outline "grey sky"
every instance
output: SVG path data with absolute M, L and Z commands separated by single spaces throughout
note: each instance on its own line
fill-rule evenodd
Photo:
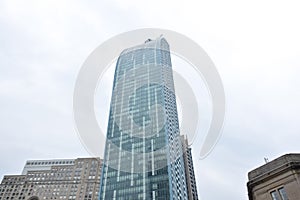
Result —
M 26 1 L 4 0 L 0 3 L 0 135 L 0 175 L 20 173 L 25 161 L 29 159 L 72 158 L 89 156 L 80 142 L 74 129 L 72 110 L 72 97 L 75 80 L 81 65 L 92 50 L 104 41 L 116 34 L 138 28 L 156 27 L 177 31 L 191 38 L 204 48 L 214 62 L 223 80 L 227 99 L 227 115 L 222 136 L 213 152 L 205 159 L 196 162 L 198 187 L 200 188 L 201 199 L 229 199 L 236 200 L 247 199 L 246 183 L 248 171 L 264 163 L 263 157 L 271 159 L 288 152 L 299 152 L 300 88 L 300 52 L 299 3 L 295 1 L 246 1 L 240 0 L 218 1 L 162 1 L 154 0 L 150 2 L 137 0 L 83 1 Z M 194 148 L 195 161 L 202 143 L 195 143 Z

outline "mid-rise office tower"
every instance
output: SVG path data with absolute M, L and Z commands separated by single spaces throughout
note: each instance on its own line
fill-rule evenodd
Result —
M 0 200 L 52 200 L 56 199 L 67 200 L 95 200 L 99 199 L 99 190 L 102 161 L 98 158 L 79 158 L 77 159 L 67 159 L 45 160 L 30 160 L 26 162 L 22 175 L 5 175 L 0 185 Z
M 102 170 L 100 193 L 100 199 L 148 199 L 188 199 L 188 195 L 183 154 L 183 148 L 180 137 L 178 119 L 170 53 L 168 42 L 162 37 L 155 40 L 149 39 L 143 44 L 124 50 L 118 58 L 115 71 L 107 134 L 103 169 Z

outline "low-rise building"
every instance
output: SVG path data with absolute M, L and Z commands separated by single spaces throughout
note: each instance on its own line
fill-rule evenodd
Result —
M 249 200 L 300 200 L 300 154 L 286 154 L 270 162 L 268 162 L 264 165 L 253 170 L 248 173 L 248 177 L 249 181 L 247 184 L 248 190 Z

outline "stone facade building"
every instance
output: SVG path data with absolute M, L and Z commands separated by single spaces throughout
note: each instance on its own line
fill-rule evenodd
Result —
M 41 199 L 50 200 L 56 199 L 69 200 L 94 200 L 98 199 L 99 193 L 102 162 L 99 158 L 80 158 L 73 160 L 39 160 L 27 161 L 22 175 L 5 175 L 0 185 L 0 200 L 10 200 L 14 199 L 19 200 L 43 200 Z
M 264 165 L 253 170 L 249 172 L 248 176 L 249 180 L 247 184 L 248 190 L 249 200 L 300 200 L 300 154 L 286 154 L 270 162 L 268 162 Z

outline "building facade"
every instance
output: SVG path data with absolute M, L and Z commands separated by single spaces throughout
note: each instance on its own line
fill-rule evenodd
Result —
M 191 147 L 189 147 L 187 138 L 184 137 L 184 136 L 180 136 L 182 137 L 183 153 L 184 162 L 186 178 L 188 195 L 188 199 L 191 200 L 196 200 L 200 199 L 198 197 L 196 181 L 195 177 L 193 161 L 192 156 L 192 151 Z
M 248 177 L 249 181 L 247 184 L 248 190 L 249 200 L 300 200 L 300 154 L 286 154 L 270 162 L 268 162 L 264 165 L 253 170 L 248 173 Z
M 182 145 L 180 137 L 175 94 L 169 45 L 163 37 L 160 37 L 155 40 L 148 40 L 143 44 L 124 50 L 119 57 L 116 65 L 111 102 L 103 168 L 101 178 L 100 199 L 121 199 L 125 200 L 134 199 L 165 199 L 188 199 L 188 195 Z
M 65 160 L 35 160 L 27 161 L 22 175 L 5 175 L 0 185 L 0 200 L 9 200 L 13 199 L 20 200 L 43 200 L 41 199 L 50 200 L 56 199 L 69 200 L 97 200 L 99 197 L 99 190 L 102 161 L 98 158 L 80 158 L 73 160 L 69 159 Z
M 35 171 L 46 170 L 50 170 L 52 166 L 61 166 L 70 165 L 74 165 L 75 161 L 75 159 L 54 159 L 52 160 L 31 160 L 27 161 L 23 169 L 22 174 L 22 175 L 26 175 L 28 171 Z

